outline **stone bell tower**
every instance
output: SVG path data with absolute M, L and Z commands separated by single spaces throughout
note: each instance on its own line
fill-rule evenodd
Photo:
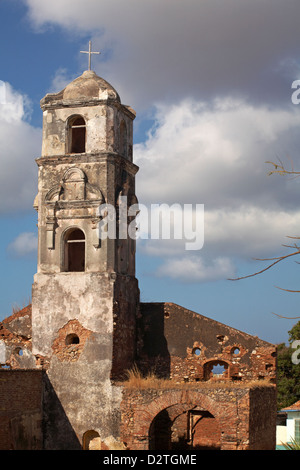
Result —
M 88 69 L 59 93 L 46 95 L 40 102 L 43 113 L 43 131 L 42 154 L 37 160 L 38 170 L 38 192 L 34 204 L 38 214 L 38 266 L 32 289 L 32 330 L 33 352 L 40 360 L 46 370 L 47 383 L 45 395 L 45 448 L 77 448 L 78 444 L 83 445 L 85 433 L 94 431 L 101 439 L 116 435 L 120 399 L 118 387 L 113 386 L 113 379 L 120 379 L 133 364 L 135 357 L 135 324 L 139 301 L 139 291 L 135 273 L 135 239 L 119 236 L 120 201 L 124 199 L 128 207 L 137 202 L 135 194 L 135 175 L 138 168 L 132 161 L 133 120 L 136 114 L 131 108 L 122 104 L 119 95 L 111 85 Z M 106 204 L 116 209 L 116 237 L 102 237 L 98 227 L 104 215 L 98 209 Z M 126 225 L 133 221 L 127 216 Z

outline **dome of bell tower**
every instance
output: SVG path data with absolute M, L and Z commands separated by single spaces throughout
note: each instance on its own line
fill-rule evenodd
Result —
M 120 97 L 116 90 L 105 80 L 97 75 L 94 71 L 88 70 L 82 73 L 83 74 L 72 81 L 61 91 L 57 93 L 48 93 L 41 101 L 41 106 L 42 108 L 63 102 L 73 103 L 83 102 L 108 101 L 106 100 L 120 102 Z
M 107 81 L 100 77 L 93 71 L 87 70 L 81 76 L 77 78 L 73 81 L 63 90 L 63 94 L 62 99 L 67 100 L 94 99 L 105 99 L 109 98 L 115 100 L 120 101 L 120 97 L 116 91 Z

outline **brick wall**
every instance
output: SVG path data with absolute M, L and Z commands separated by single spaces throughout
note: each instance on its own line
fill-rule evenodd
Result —
M 37 450 L 42 449 L 42 371 L 34 370 L 12 370 L 0 369 L 0 450 Z
M 276 378 L 276 346 L 245 333 L 191 311 L 172 303 L 140 303 L 141 314 L 138 320 L 138 354 L 137 363 L 142 371 L 154 370 L 158 376 L 170 378 L 177 382 L 189 382 L 215 380 L 212 370 L 218 363 L 225 369 L 222 379 L 245 382 L 250 380 L 265 379 L 275 384 Z
M 267 385 L 255 388 L 243 387 L 202 387 L 197 388 L 149 389 L 124 388 L 121 409 L 121 439 L 126 445 L 129 450 L 143 450 L 198 449 L 247 450 L 263 449 L 268 450 L 275 447 L 275 435 L 276 423 L 273 418 L 276 413 L 276 387 Z
M 249 426 L 251 431 L 250 436 L 249 448 L 257 450 L 273 450 L 270 447 L 270 442 L 274 442 L 276 439 L 276 429 L 277 409 L 272 405 L 274 398 L 274 390 L 270 389 L 262 390 L 259 388 L 250 390 L 250 407 Z

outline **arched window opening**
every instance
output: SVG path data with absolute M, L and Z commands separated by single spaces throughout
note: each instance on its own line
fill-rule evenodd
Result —
M 84 118 L 80 116 L 76 116 L 69 120 L 69 153 L 85 153 L 86 141 L 86 126 Z
M 18 348 L 15 348 L 14 352 L 16 355 L 23 356 L 23 349 L 20 347 L 16 347 Z
M 239 355 L 241 351 L 240 350 L 238 347 L 233 347 L 231 351 L 232 355 L 237 356 Z
M 226 369 L 225 368 L 224 364 L 219 364 L 214 365 L 211 370 L 214 377 L 218 377 L 223 376 Z
M 215 360 L 214 361 L 210 361 L 205 364 L 204 367 L 204 376 L 205 380 L 216 379 L 226 379 L 228 378 L 229 368 L 228 370 L 228 365 L 225 361 L 221 361 Z
M 82 230 L 75 228 L 70 230 L 65 234 L 64 253 L 64 270 L 68 272 L 76 272 L 85 271 L 85 236 Z

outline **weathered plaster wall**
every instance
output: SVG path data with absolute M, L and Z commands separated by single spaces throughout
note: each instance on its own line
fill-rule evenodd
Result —
M 92 71 L 86 71 L 59 93 L 46 95 L 41 101 L 41 107 L 43 111 L 43 133 L 42 156 L 47 157 L 57 155 L 65 155 L 69 153 L 69 138 L 68 119 L 77 114 L 84 118 L 86 125 L 86 146 L 85 153 L 95 153 L 105 151 L 118 153 L 132 161 L 132 123 L 135 118 L 135 111 L 128 106 L 122 105 L 118 94 L 111 85 Z
M 110 336 L 113 330 L 112 310 L 113 306 L 113 286 L 114 282 L 107 273 L 81 273 L 72 272 L 56 274 L 35 274 L 32 294 L 32 319 L 33 353 L 50 357 L 52 353 L 52 345 L 58 334 L 59 330 L 71 320 L 77 319 L 82 326 L 96 334 L 101 335 L 104 344 L 111 344 Z
M 97 273 L 61 273 L 49 275 L 37 273 L 33 287 L 32 321 L 33 335 L 33 354 L 44 358 L 43 363 L 47 363 L 47 385 L 44 399 L 45 427 L 45 447 L 57 449 L 78 448 L 81 444 L 84 433 L 90 430 L 97 431 L 102 440 L 118 438 L 121 393 L 119 388 L 112 385 L 110 377 L 120 375 L 133 364 L 135 343 L 135 321 L 138 302 L 137 282 L 128 277 Z M 71 335 L 76 335 L 79 340 L 73 344 L 65 341 Z
M 38 243 L 38 272 L 60 272 L 65 270 L 64 265 L 63 241 L 65 231 L 71 227 L 77 227 L 85 233 L 86 253 L 85 270 L 90 272 L 95 271 L 101 272 L 111 270 L 131 275 L 135 275 L 135 241 L 131 239 L 122 240 L 128 259 L 125 264 L 121 262 L 117 248 L 119 241 L 109 238 L 99 240 L 99 225 L 100 219 L 99 208 L 101 204 L 106 203 L 118 209 L 117 200 L 121 192 L 128 197 L 129 205 L 135 202 L 135 186 L 134 177 L 138 169 L 135 165 L 117 155 L 106 154 L 102 155 L 97 154 L 90 158 L 83 156 L 77 157 L 71 156 L 63 159 L 59 157 L 41 158 L 37 160 L 39 168 L 39 190 L 35 202 L 35 206 L 38 211 L 39 238 Z

